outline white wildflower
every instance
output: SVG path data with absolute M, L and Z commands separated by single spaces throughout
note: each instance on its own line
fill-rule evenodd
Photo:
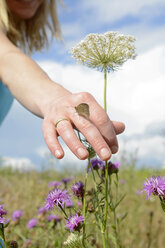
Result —
M 103 34 L 90 34 L 86 36 L 84 40 L 83 40 L 70 50 L 72 55 L 80 64 L 87 65 L 88 67 L 95 68 L 102 71 L 106 68 L 107 72 L 113 71 L 115 70 L 125 62 L 129 59 L 133 59 L 136 57 L 134 44 L 135 38 L 131 36 L 118 34 L 117 32 L 107 32 Z
M 68 238 L 64 243 L 64 247 L 67 248 L 83 248 L 82 241 L 82 235 L 78 236 L 80 235 L 76 234 L 71 233 Z

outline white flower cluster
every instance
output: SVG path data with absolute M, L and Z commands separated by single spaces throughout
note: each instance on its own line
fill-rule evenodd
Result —
M 84 246 L 82 244 L 82 235 L 75 234 L 71 233 L 68 238 L 67 241 L 64 242 L 64 247 L 67 248 L 83 248 Z
M 101 71 L 106 68 L 108 72 L 116 70 L 120 66 L 129 59 L 133 59 L 136 57 L 134 44 L 135 38 L 131 36 L 127 35 L 122 35 L 115 32 L 110 31 L 103 34 L 90 34 L 86 36 L 84 40 L 83 40 L 74 47 L 71 50 L 72 57 L 76 59 L 78 63 L 85 65 L 92 68 L 96 68 Z

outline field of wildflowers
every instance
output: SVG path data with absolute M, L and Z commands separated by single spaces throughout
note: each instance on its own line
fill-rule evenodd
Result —
M 6 244 L 13 243 L 8 247 L 31 247 L 35 248 L 56 247 L 83 247 L 82 239 L 84 222 L 82 197 L 84 194 L 84 183 L 85 173 L 78 173 L 70 177 L 70 172 L 57 173 L 56 171 L 49 170 L 41 172 L 34 171 L 28 172 L 13 172 L 8 169 L 0 169 L 0 216 L 4 223 L 9 221 L 8 225 L 5 229 L 5 236 Z M 146 178 L 150 179 L 153 176 L 162 176 L 164 172 L 151 169 L 136 169 L 130 164 L 121 164 L 119 168 L 110 175 L 111 179 L 111 192 L 113 200 L 110 202 L 111 207 L 108 211 L 107 228 L 108 241 L 106 247 L 138 248 L 142 247 L 151 248 L 164 248 L 165 239 L 164 230 L 164 226 L 165 222 L 164 213 L 160 205 L 159 198 L 155 190 L 164 190 L 165 180 L 155 185 L 152 180 L 147 181 Z M 93 178 L 91 170 L 88 176 L 88 182 L 86 188 L 86 203 L 87 208 L 85 220 L 86 224 L 86 247 L 103 247 L 101 234 L 99 225 L 96 220 L 96 214 L 97 210 L 95 205 L 95 188 L 93 184 Z M 96 178 L 97 186 L 101 192 L 103 190 L 101 186 L 100 182 L 105 179 L 102 168 L 102 162 L 94 159 L 92 164 Z M 146 194 L 140 191 L 144 191 L 151 196 L 150 200 L 146 198 Z M 115 213 L 112 207 L 117 202 L 118 204 Z M 105 205 L 101 202 L 103 210 Z M 119 162 L 115 164 L 119 167 Z

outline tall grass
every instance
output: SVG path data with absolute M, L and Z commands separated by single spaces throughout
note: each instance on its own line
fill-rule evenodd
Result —
M 49 247 L 63 247 L 63 242 L 68 237 L 69 233 L 64 226 L 66 224 L 62 220 L 54 229 L 52 223 L 46 223 L 43 216 L 38 217 L 38 208 L 44 205 L 46 197 L 50 189 L 48 183 L 55 180 L 60 181 L 63 177 L 67 177 L 71 175 L 71 172 L 65 171 L 60 173 L 53 170 L 50 170 L 41 172 L 33 171 L 24 173 L 16 171 L 14 172 L 9 169 L 4 169 L 0 168 L 0 204 L 4 204 L 5 208 L 8 212 L 7 217 L 11 217 L 14 210 L 21 209 L 24 214 L 17 225 L 11 221 L 5 232 L 7 240 L 16 240 L 20 247 L 38 247 L 42 248 Z M 121 248 L 164 248 L 165 241 L 164 228 L 165 221 L 164 214 L 157 199 L 153 197 L 149 202 L 144 194 L 139 194 L 139 190 L 141 190 L 144 180 L 154 175 L 163 175 L 163 172 L 155 169 L 147 169 L 145 168 L 137 169 L 133 166 L 129 165 L 123 165 L 118 173 L 119 187 L 118 186 L 119 196 L 127 194 L 117 209 L 117 221 L 120 221 L 120 226 L 118 232 L 120 238 Z M 90 219 L 90 225 L 87 227 L 92 230 L 90 240 L 91 247 L 102 247 L 94 220 Z M 40 218 L 37 227 L 30 230 L 27 227 L 27 222 L 32 218 Z M 83 173 L 77 173 L 72 181 L 68 186 L 70 188 L 73 183 L 77 181 L 83 181 L 84 177 Z M 111 243 L 109 247 L 119 247 L 112 238 Z M 30 246 L 26 246 L 26 240 L 28 239 L 32 240 Z M 60 212 L 56 209 L 55 214 L 59 216 Z M 92 176 L 90 172 L 89 177 L 89 183 Z M 111 231 L 114 232 L 113 225 L 111 225 Z M 107 223 L 109 226 L 111 223 Z

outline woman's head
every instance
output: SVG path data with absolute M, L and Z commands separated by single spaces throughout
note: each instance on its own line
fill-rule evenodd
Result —
M 33 17 L 36 13 L 41 4 L 42 4 L 43 0 L 6 0 L 7 5 L 12 14 L 13 14 L 20 18 L 26 20 L 24 19 L 29 19 Z
M 56 0 L 0 0 L 0 28 L 4 30 L 9 38 L 13 43 L 19 47 L 24 49 L 24 51 L 29 52 L 38 51 L 45 47 L 49 46 L 53 36 L 60 39 L 61 37 L 61 32 L 57 12 Z

